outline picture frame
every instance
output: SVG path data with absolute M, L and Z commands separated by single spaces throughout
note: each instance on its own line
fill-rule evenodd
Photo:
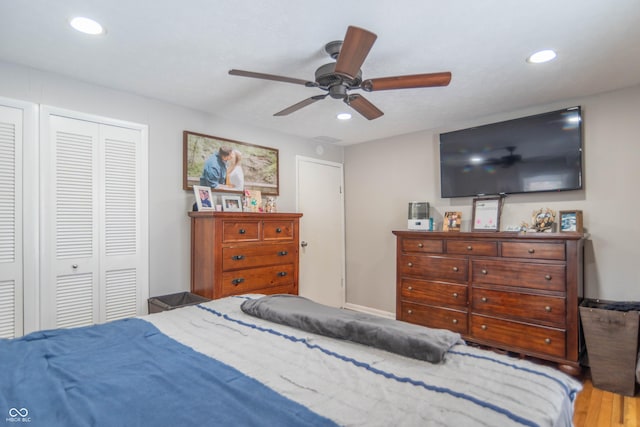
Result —
M 473 198 L 472 225 L 472 232 L 498 232 L 500 229 L 500 222 L 502 202 L 503 198 L 499 196 L 495 197 L 479 198 Z
M 461 228 L 461 224 L 462 212 L 452 211 L 450 212 L 445 212 L 443 219 L 443 231 L 450 232 L 459 232 Z
M 232 212 L 242 212 L 242 201 L 241 196 L 237 195 L 221 195 L 222 207 L 223 211 Z
M 213 190 L 217 192 L 236 193 L 243 193 L 246 189 L 259 191 L 264 195 L 279 196 L 279 150 L 277 149 L 224 138 L 184 130 L 183 135 L 183 190 L 191 190 L 196 185 L 204 185 L 200 181 L 206 161 L 212 156 L 216 154 L 221 147 L 227 147 L 232 151 L 239 153 L 240 160 L 238 164 L 239 170 L 232 172 L 233 165 L 231 165 L 224 184 L 220 183 Z M 242 178 L 234 181 L 233 177 L 238 177 L 239 172 Z M 231 161 L 237 156 L 233 154 Z
M 215 204 L 212 193 L 210 187 L 204 186 L 194 185 L 193 190 L 195 198 L 198 211 L 208 211 L 215 210 Z
M 583 233 L 583 216 L 581 210 L 564 210 L 558 212 L 559 218 L 559 232 L 566 232 Z

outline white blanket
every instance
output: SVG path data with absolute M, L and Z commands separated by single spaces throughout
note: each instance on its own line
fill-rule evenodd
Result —
M 203 304 L 154 314 L 143 317 L 164 333 L 195 350 L 221 361 L 260 381 L 274 390 L 345 426 L 522 426 L 572 426 L 573 401 L 581 388 L 578 381 L 552 368 L 463 345 L 456 345 L 446 354 L 444 362 L 435 364 L 412 359 L 358 344 L 316 335 L 246 315 L 239 308 L 245 297 L 231 297 Z

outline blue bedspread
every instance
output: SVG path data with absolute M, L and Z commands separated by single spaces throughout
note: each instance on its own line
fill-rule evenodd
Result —
M 286 398 L 229 366 L 196 352 L 161 333 L 152 324 L 140 319 L 128 319 L 90 327 L 37 332 L 15 340 L 0 340 L 0 425 L 63 426 L 262 426 L 336 425 L 329 420 Z

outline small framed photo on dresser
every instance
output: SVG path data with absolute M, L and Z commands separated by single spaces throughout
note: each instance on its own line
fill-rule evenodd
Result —
M 582 210 L 574 210 L 570 211 L 559 211 L 559 232 L 566 232 L 583 233 L 583 225 Z
M 500 229 L 500 221 L 502 202 L 503 198 L 499 196 L 500 197 L 478 198 L 473 199 L 472 231 L 489 232 L 498 232 Z

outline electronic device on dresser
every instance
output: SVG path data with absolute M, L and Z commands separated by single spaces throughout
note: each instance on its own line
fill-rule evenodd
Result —
M 580 373 L 580 358 L 584 348 L 579 331 L 579 304 L 583 294 L 583 235 L 578 233 L 530 233 L 524 234 L 503 232 L 489 233 L 484 232 L 456 233 L 401 230 L 392 232 L 397 236 L 397 270 L 396 319 L 435 328 L 442 328 L 459 332 L 467 341 L 558 363 L 560 369 L 574 376 Z
M 580 106 L 566 109 L 440 134 L 441 194 L 442 198 L 536 192 L 573 190 L 582 189 L 582 119 Z
M 191 218 L 191 292 L 212 299 L 247 293 L 275 294 L 280 293 L 298 294 L 299 250 L 299 219 L 302 213 L 262 213 L 202 211 L 188 213 Z

